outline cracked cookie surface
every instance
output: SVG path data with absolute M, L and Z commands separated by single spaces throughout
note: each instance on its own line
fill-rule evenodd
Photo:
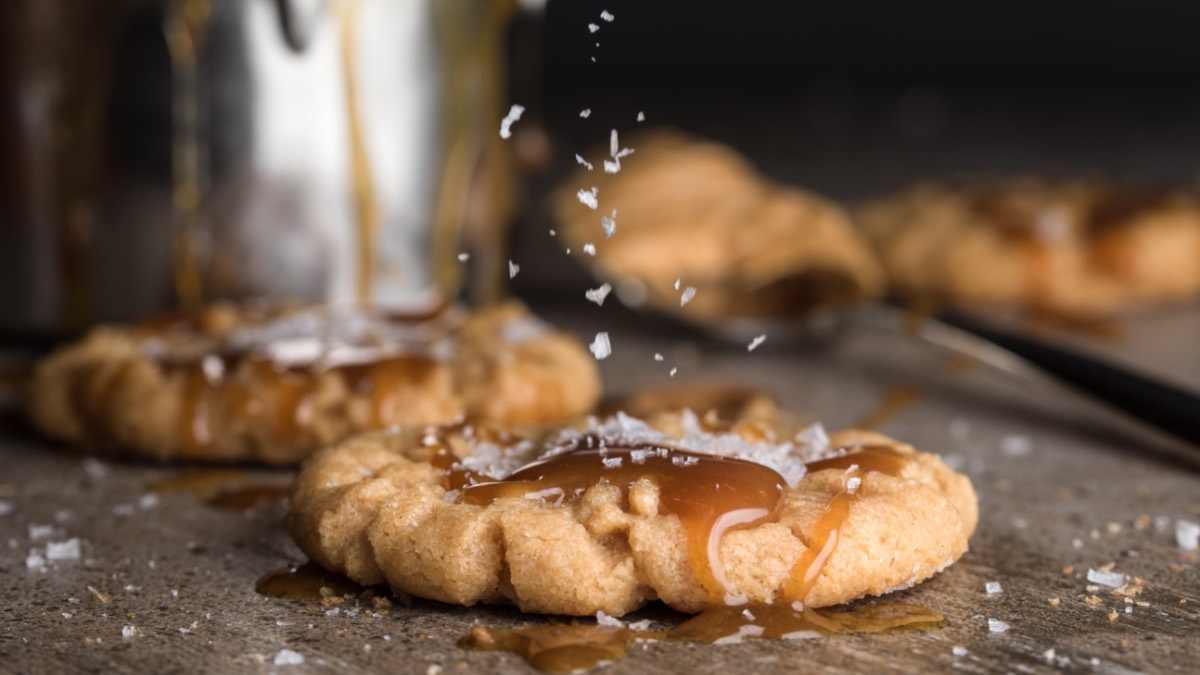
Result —
M 541 437 L 463 426 L 364 434 L 310 457 L 293 486 L 288 526 L 296 542 L 314 561 L 364 584 L 388 584 L 398 592 L 456 604 L 507 603 L 526 611 L 571 615 L 622 615 L 656 599 L 688 613 L 722 602 L 803 602 L 810 607 L 823 607 L 911 586 L 949 565 L 965 552 L 978 515 L 970 480 L 946 467 L 938 457 L 876 433 L 850 430 L 827 436 L 817 426 L 795 433 L 774 427 L 769 416 L 718 424 L 688 412 L 657 415 L 653 426 L 623 414 Z M 844 518 L 833 524 L 829 513 L 844 510 Z

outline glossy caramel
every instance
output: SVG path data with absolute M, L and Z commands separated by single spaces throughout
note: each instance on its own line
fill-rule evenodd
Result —
M 341 597 L 348 594 L 358 595 L 364 588 L 343 576 L 328 571 L 310 561 L 300 566 L 290 566 L 271 571 L 259 579 L 255 587 L 256 592 L 266 596 L 288 600 L 318 600 L 327 597 Z
M 465 486 L 458 497 L 464 503 L 487 504 L 499 498 L 512 497 L 535 498 L 554 503 L 570 502 L 580 499 L 587 489 L 603 482 L 618 487 L 627 501 L 629 488 L 642 478 L 652 481 L 659 489 L 659 511 L 677 516 L 684 525 L 692 571 L 715 604 L 722 604 L 731 592 L 719 556 L 719 543 L 726 532 L 777 520 L 782 510 L 786 482 L 777 472 L 763 465 L 734 458 L 689 452 L 666 446 L 620 447 L 600 447 L 601 439 L 588 436 L 590 440 L 550 459 L 526 466 L 505 479 Z

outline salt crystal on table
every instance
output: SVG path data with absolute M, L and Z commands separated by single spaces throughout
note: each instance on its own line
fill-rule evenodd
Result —
M 511 128 L 512 124 L 519 120 L 525 109 L 522 105 L 513 104 L 510 109 L 509 113 L 502 119 L 499 133 L 501 138 L 506 139 L 511 138 Z
M 616 18 L 611 13 L 606 10 L 602 10 L 600 17 L 603 20 L 607 22 L 611 22 Z
M 138 506 L 144 510 L 154 509 L 159 503 L 159 495 L 152 493 L 142 494 L 139 498 Z
M 108 466 L 104 463 L 98 460 L 91 458 L 84 460 L 81 464 L 82 469 L 89 478 L 96 479 L 100 479 L 106 477 L 109 472 Z
M 959 646 L 953 646 L 952 651 L 953 655 L 957 657 L 961 657 L 966 656 L 969 652 L 965 647 Z
M 991 633 L 1004 633 L 1008 631 L 1010 627 L 1009 624 L 1001 620 L 992 618 L 988 618 L 988 628 Z
M 136 627 L 131 625 L 127 625 L 122 628 L 122 638 L 132 638 L 138 633 L 138 629 Z
M 683 290 L 681 295 L 680 302 L 681 307 L 687 304 L 691 300 L 693 299 L 696 293 L 696 289 L 693 287 L 688 287 Z
M 514 278 L 518 274 L 520 270 L 520 266 L 510 260 L 508 264 L 510 279 Z
M 586 167 L 590 171 L 594 170 L 593 164 L 584 159 L 581 155 L 575 153 L 575 157 L 578 164 Z
M 747 351 L 752 352 L 764 342 L 766 338 L 766 334 L 763 334 L 752 339 L 752 340 L 747 347 Z
M 662 362 L 664 358 L 662 354 L 660 353 L 655 353 L 653 359 L 657 362 Z
M 0 516 L 6 516 L 10 515 L 15 512 L 15 506 L 12 502 L 4 500 L 0 500 Z
M 1102 571 L 1088 568 L 1087 576 L 1087 580 L 1092 583 L 1113 588 L 1118 588 L 1125 585 L 1125 575 L 1122 573 L 1107 571 Z
M 579 116 L 585 119 L 589 117 L 591 113 L 591 109 L 585 109 L 580 112 Z
M 28 569 L 36 571 L 44 570 L 47 562 L 38 549 L 32 549 L 27 556 L 26 561 L 26 565 Z
M 62 542 L 47 542 L 45 556 L 48 561 L 69 560 L 76 560 L 80 558 L 80 543 L 78 538 L 72 538 Z
M 985 590 L 988 595 L 996 595 L 1002 593 L 1002 588 L 1000 582 L 996 581 L 990 581 L 985 583 Z
M 587 300 L 594 302 L 598 305 L 602 306 L 606 298 L 612 289 L 611 284 L 605 283 L 598 288 L 585 291 L 585 296 Z
M 1019 457 L 1029 455 L 1032 449 L 1032 442 L 1028 437 L 1016 435 L 1010 435 L 1002 438 L 1001 443 L 1001 449 L 1002 453 L 1008 456 Z
M 1182 520 L 1177 520 L 1176 523 L 1175 533 L 1177 545 L 1182 549 L 1186 551 L 1196 551 L 1200 546 L 1200 524 Z
M 36 540 L 48 538 L 54 536 L 55 528 L 51 525 L 32 524 L 28 525 L 29 537 L 32 540 Z
M 305 657 L 297 652 L 289 649 L 282 649 L 274 656 L 274 665 L 301 665 L 305 663 Z
M 607 331 L 597 333 L 593 342 L 589 345 L 589 349 L 597 360 L 602 360 L 608 357 L 611 353 L 611 345 Z

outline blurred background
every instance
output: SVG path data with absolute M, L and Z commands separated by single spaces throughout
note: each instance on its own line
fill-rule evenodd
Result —
M 124 319 L 213 297 L 267 294 L 412 304 L 439 292 L 485 302 L 509 283 L 504 257 L 522 262 L 511 287 L 531 301 L 575 298 L 591 281 L 553 239 L 545 195 L 574 165 L 574 154 L 605 142 L 610 131 L 665 125 L 730 144 L 771 178 L 851 204 L 922 179 L 960 175 L 1103 175 L 1182 185 L 1194 182 L 1200 149 L 1200 45 L 1192 34 L 1200 9 L 1187 3 L 1014 2 L 685 2 L 681 0 L 447 0 L 443 1 L 201 0 L 87 2 L 15 0 L 5 4 L 0 88 L 0 331 L 10 337 L 69 333 L 97 320 Z M 507 143 L 496 134 L 499 119 L 513 102 L 527 108 Z

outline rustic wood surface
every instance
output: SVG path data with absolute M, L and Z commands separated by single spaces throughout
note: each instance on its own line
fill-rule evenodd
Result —
M 1174 535 L 1177 521 L 1200 522 L 1200 471 L 1157 455 L 1099 422 L 1072 421 L 1060 396 L 1018 384 L 983 368 L 964 368 L 934 348 L 893 336 L 850 331 L 823 348 L 804 347 L 772 333 L 759 350 L 711 343 L 610 306 L 545 312 L 550 319 L 588 339 L 598 330 L 610 331 L 614 353 L 602 366 L 610 392 L 671 382 L 667 371 L 678 367 L 677 381 L 738 380 L 772 391 L 790 409 L 814 416 L 833 429 L 863 417 L 897 385 L 916 386 L 921 397 L 881 426 L 881 430 L 946 456 L 975 480 L 983 514 L 969 553 L 947 571 L 896 598 L 934 609 L 948 618 L 945 627 L 924 632 L 782 641 L 754 641 L 725 646 L 659 643 L 639 644 L 628 658 L 600 668 L 602 672 L 672 673 L 775 672 L 1197 672 L 1200 668 L 1200 567 L 1196 553 L 1181 550 Z M 0 436 L 0 671 L 29 673 L 90 672 L 529 672 L 530 668 L 514 655 L 465 651 L 455 643 L 473 624 L 512 625 L 547 620 L 499 608 L 461 608 L 423 602 L 378 608 L 366 603 L 333 606 L 263 597 L 253 589 L 261 574 L 304 559 L 281 528 L 282 504 L 246 511 L 213 508 L 188 492 L 155 494 L 146 487 L 153 481 L 195 469 L 86 459 L 40 440 L 10 419 Z M 1111 342 L 1074 335 L 1062 339 L 1200 391 L 1200 311 L 1188 309 L 1129 320 L 1124 338 Z M 1126 600 L 1103 587 L 1089 589 L 1087 571 L 1107 565 L 1144 581 L 1141 594 Z M 81 541 L 81 558 L 29 566 L 29 555 L 72 537 Z M 252 484 L 286 480 L 289 472 L 239 469 Z M 638 615 L 669 623 L 679 617 L 657 606 Z M 275 664 L 285 648 L 304 657 L 300 665 Z M 989 632 L 988 619 L 1007 622 L 1007 633 Z M 1003 592 L 989 596 L 984 583 L 998 581 Z

